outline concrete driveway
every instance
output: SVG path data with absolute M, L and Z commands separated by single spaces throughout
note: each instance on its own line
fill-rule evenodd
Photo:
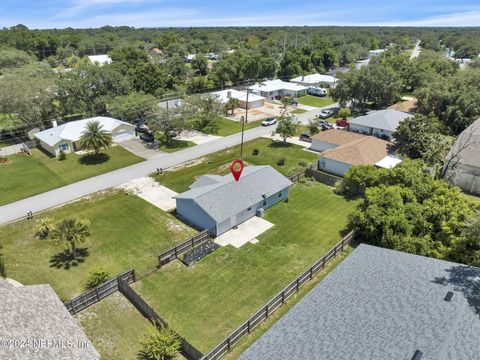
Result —
M 252 243 L 256 243 L 259 241 L 255 238 L 260 235 L 275 225 L 262 218 L 254 216 L 248 220 L 239 225 L 236 229 L 231 229 L 216 238 L 214 242 L 221 246 L 225 246 L 230 245 L 234 246 L 235 248 L 239 248 L 249 242 Z
M 177 195 L 177 193 L 157 183 L 153 178 L 148 176 L 134 179 L 117 187 L 125 190 L 130 191 L 135 195 L 149 202 L 164 211 L 170 211 L 176 208 L 176 202 L 173 197 Z
M 121 146 L 130 152 L 136 155 L 145 159 L 149 159 L 160 154 L 164 153 L 158 150 L 159 142 L 149 143 L 144 142 L 136 138 L 118 143 L 119 146 Z

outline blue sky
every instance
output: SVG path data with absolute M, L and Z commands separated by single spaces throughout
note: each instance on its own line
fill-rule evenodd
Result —
M 31 28 L 98 27 L 106 25 L 125 25 L 137 27 L 210 26 L 315 25 L 375 25 L 436 26 L 480 26 L 480 0 L 406 0 L 402 1 L 388 0 L 328 0 L 239 0 L 69 0 L 0 0 L 0 27 L 7 27 L 21 23 Z

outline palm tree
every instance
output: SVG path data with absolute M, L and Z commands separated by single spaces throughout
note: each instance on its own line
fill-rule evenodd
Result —
M 52 242 L 56 243 L 63 242 L 66 246 L 70 247 L 71 252 L 74 260 L 77 260 L 76 248 L 79 243 L 83 243 L 90 234 L 87 224 L 74 218 L 65 218 L 51 233 Z
M 96 156 L 98 155 L 101 149 L 105 149 L 109 147 L 112 142 L 112 138 L 111 134 L 107 131 L 103 130 L 103 126 L 97 121 L 91 121 L 86 124 L 86 129 L 83 133 L 80 139 L 80 143 L 82 147 L 86 150 L 93 150 Z
M 236 98 L 230 98 L 227 104 L 227 109 L 231 111 L 231 115 L 233 115 L 236 108 L 238 108 L 240 105 L 240 101 Z
M 51 229 L 52 231 L 52 219 L 48 217 L 46 217 L 38 220 L 37 219 L 36 226 L 36 231 L 35 236 L 39 238 L 40 239 L 44 239 L 49 236 Z

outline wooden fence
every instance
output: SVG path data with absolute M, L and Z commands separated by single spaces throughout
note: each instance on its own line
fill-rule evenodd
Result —
M 209 235 L 207 230 L 204 230 L 179 244 L 172 248 L 166 251 L 158 256 L 158 266 L 159 268 L 168 263 L 176 259 L 180 255 L 184 253 L 190 249 L 194 247 L 202 244 L 209 240 Z
M 337 254 L 341 253 L 346 246 L 352 243 L 353 239 L 353 232 L 349 232 L 342 240 L 323 256 L 303 272 L 280 292 L 255 313 L 248 320 L 235 330 L 225 339 L 221 342 L 200 360 L 214 360 L 218 359 L 231 349 L 241 338 L 248 334 L 259 324 L 266 319 L 286 301 L 289 297 L 298 292 L 301 287 L 325 267 L 325 265 L 337 256 Z
M 80 295 L 64 303 L 66 307 L 72 315 L 77 313 L 82 310 L 96 303 L 102 299 L 118 290 L 118 279 L 120 279 L 126 283 L 130 283 L 135 281 L 136 279 L 134 270 L 129 270 L 115 277 Z
M 314 164 L 310 164 L 312 165 L 309 165 L 304 169 L 295 174 L 288 176 L 288 179 L 294 183 L 299 181 L 301 179 L 306 176 L 306 174 L 307 170 L 312 169 L 314 169 L 316 165 Z
M 141 298 L 139 294 L 134 291 L 127 283 L 127 282 L 120 278 L 117 278 L 119 290 L 137 309 L 143 316 L 147 318 L 154 323 L 163 328 L 168 328 L 167 322 L 159 316 L 153 308 Z M 184 338 L 180 337 L 181 339 L 181 351 L 183 356 L 190 360 L 200 360 L 204 355 Z

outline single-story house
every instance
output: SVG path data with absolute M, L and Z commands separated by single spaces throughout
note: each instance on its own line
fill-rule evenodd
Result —
M 308 87 L 294 83 L 290 82 L 285 82 L 279 79 L 274 80 L 270 80 L 250 86 L 251 93 L 264 97 L 269 100 L 279 99 L 284 96 L 295 97 L 299 97 L 307 94 Z
M 309 87 L 316 87 L 327 86 L 332 88 L 336 86 L 337 80 L 335 77 L 329 75 L 325 75 L 317 73 L 308 75 L 296 77 L 289 81 L 297 84 Z
M 190 62 L 196 60 L 196 54 L 188 54 L 185 56 L 185 60 L 188 62 Z
M 352 131 L 376 136 L 388 140 L 392 140 L 392 134 L 403 120 L 412 117 L 412 115 L 404 112 L 393 109 L 384 109 L 386 110 L 372 111 L 366 115 L 357 117 L 349 121 L 349 130 Z
M 110 56 L 108 55 L 90 55 L 92 56 L 88 56 L 88 58 L 93 65 L 102 66 L 106 64 L 111 64 L 112 62 L 112 60 Z
M 445 160 L 444 166 L 445 176 L 450 182 L 459 187 L 466 192 L 477 195 L 480 195 L 480 119 L 478 119 L 460 134 Z
M 382 54 L 387 50 L 385 49 L 377 49 L 373 50 L 369 50 L 368 55 L 368 59 L 371 59 Z
M 163 55 L 162 49 L 161 51 L 159 48 L 152 48 L 149 52 L 150 56 L 155 57 Z
M 211 93 L 216 96 L 222 104 L 226 104 L 232 98 L 238 99 L 240 104 L 239 107 L 245 109 L 247 108 L 247 91 L 240 91 L 233 89 L 229 89 L 227 90 L 223 90 Z M 250 92 L 248 95 L 248 109 L 258 108 L 264 106 L 265 98 Z
M 352 166 L 367 165 L 375 165 L 386 168 L 392 168 L 402 161 L 390 153 L 391 143 L 378 138 L 350 132 L 343 130 L 339 130 L 331 129 L 316 135 L 312 139 L 312 150 L 321 151 L 320 158 L 318 162 L 318 169 L 338 176 L 343 176 Z
M 98 360 L 100 356 L 81 328 L 49 285 L 38 285 L 26 286 L 6 280 L 0 278 L 0 339 L 5 342 L 0 347 L 0 359 L 34 359 L 38 360 L 67 359 Z
M 288 192 L 292 182 L 271 166 L 246 166 L 243 171 L 238 183 L 231 174 L 223 176 L 215 175 L 206 175 L 201 177 L 190 186 L 190 190 L 175 196 L 177 214 L 187 222 L 199 228 L 208 230 L 211 235 L 218 236 L 263 211 L 259 209 L 266 209 L 279 202 L 288 198 Z
M 467 266 L 451 262 L 361 244 L 327 276 L 240 356 L 238 360 L 275 360 L 279 359 L 326 360 L 441 360 L 465 360 L 478 359 L 480 352 L 480 305 L 478 294 L 480 283 L 480 268 Z
M 38 132 L 33 136 L 40 141 L 40 146 L 52 155 L 57 156 L 62 149 L 65 153 L 75 152 L 81 150 L 79 141 L 85 130 L 88 122 L 98 122 L 103 126 L 103 130 L 110 132 L 112 135 L 112 141 L 116 143 L 131 139 L 135 137 L 135 125 L 130 124 L 110 117 L 95 117 L 91 118 L 68 122 L 59 126 L 54 122 L 52 128 Z

